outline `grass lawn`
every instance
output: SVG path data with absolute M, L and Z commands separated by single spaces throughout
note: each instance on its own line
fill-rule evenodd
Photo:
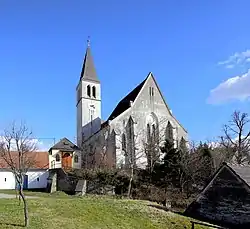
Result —
M 51 194 L 44 192 L 40 192 L 34 191 L 24 190 L 24 194 L 27 196 L 39 196 L 44 197 L 53 196 L 58 194 L 60 194 L 58 193 L 63 194 L 59 192 L 55 194 Z M 8 194 L 12 194 L 15 195 L 16 193 L 16 191 L 14 190 L 0 190 L 0 193 Z
M 169 228 L 176 229 L 191 228 L 190 219 L 183 216 L 148 206 L 153 203 L 143 201 L 125 200 L 106 197 L 97 197 L 91 196 L 81 197 L 77 197 L 62 195 L 58 195 L 40 194 L 38 199 L 27 199 L 30 218 L 30 228 L 35 229 L 45 229 L 49 228 L 58 229 L 71 229 L 75 228 L 98 229 L 149 229 L 164 229 Z M 18 207 L 18 200 L 14 199 L 0 199 L 0 228 L 3 229 L 10 228 L 14 229 L 23 228 L 23 212 L 22 205 Z M 200 227 L 196 226 L 196 228 L 204 229 L 208 227 Z

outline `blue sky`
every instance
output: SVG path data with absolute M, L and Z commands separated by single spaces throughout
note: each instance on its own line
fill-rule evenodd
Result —
M 152 71 L 170 107 L 177 118 L 189 132 L 190 139 L 199 140 L 211 139 L 219 135 L 223 124 L 228 121 L 233 110 L 237 109 L 250 113 L 250 77 L 248 73 L 250 52 L 250 33 L 248 28 L 250 20 L 249 13 L 250 2 L 246 0 L 237 1 L 229 0 L 212 0 L 208 1 L 192 0 L 157 0 L 153 1 L 131 0 L 121 1 L 114 0 L 70 1 L 60 0 L 29 1 L 8 0 L 0 2 L 0 26 L 1 30 L 0 43 L 0 96 L 1 100 L 0 123 L 0 131 L 13 120 L 25 120 L 38 138 L 46 138 L 55 137 L 57 140 L 65 136 L 73 140 L 76 134 L 76 100 L 75 89 L 78 82 L 86 47 L 86 39 L 90 34 L 92 51 L 98 75 L 102 83 L 102 118 L 106 119 L 120 99 L 145 78 L 149 71 Z

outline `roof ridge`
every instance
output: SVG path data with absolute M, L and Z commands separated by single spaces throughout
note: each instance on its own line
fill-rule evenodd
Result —
M 107 120 L 112 120 L 128 109 L 130 106 L 130 101 L 132 101 L 134 102 L 142 88 L 149 76 L 150 76 L 151 72 L 150 72 L 145 79 L 138 84 L 137 85 L 133 90 L 132 90 L 125 96 L 119 101 L 115 108 L 112 112 L 110 116 L 109 116 Z

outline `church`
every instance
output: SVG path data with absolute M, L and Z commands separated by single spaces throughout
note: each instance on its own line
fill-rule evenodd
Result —
M 98 77 L 91 52 L 90 44 L 88 43 L 79 81 L 76 88 L 76 108 L 77 130 L 77 141 L 76 145 L 65 138 L 61 139 L 58 143 L 49 150 L 49 162 L 50 168 L 90 168 L 98 166 L 103 166 L 111 168 L 116 167 L 121 168 L 135 166 L 144 168 L 161 157 L 160 147 L 167 138 L 174 144 L 174 148 L 183 145 L 187 145 L 188 133 L 172 113 L 163 96 L 153 74 L 151 72 L 129 93 L 123 98 L 119 102 L 106 120 L 102 120 L 101 111 L 102 104 L 101 91 L 101 83 Z

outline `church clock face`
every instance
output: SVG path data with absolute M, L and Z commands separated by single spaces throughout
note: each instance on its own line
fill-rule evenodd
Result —
M 90 106 L 89 104 L 89 107 L 91 110 L 95 110 L 95 105 L 91 104 Z

